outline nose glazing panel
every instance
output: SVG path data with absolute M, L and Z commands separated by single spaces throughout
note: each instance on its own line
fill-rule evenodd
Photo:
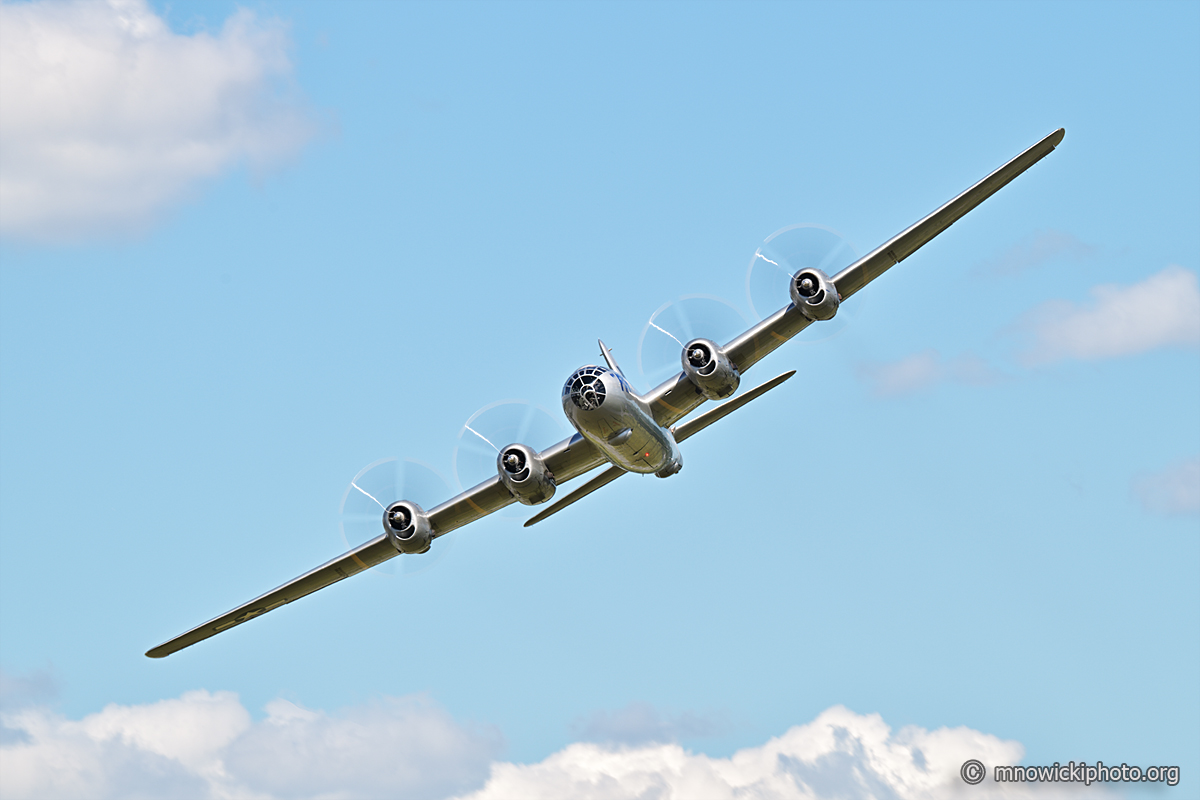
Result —
M 603 403 L 606 396 L 606 391 L 602 378 L 606 370 L 592 365 L 578 370 L 569 378 L 564 386 L 563 393 L 564 398 L 569 396 L 574 406 L 587 411 L 598 409 Z

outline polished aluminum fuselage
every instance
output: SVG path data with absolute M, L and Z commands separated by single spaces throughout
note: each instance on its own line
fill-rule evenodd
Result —
M 630 472 L 673 474 L 682 463 L 680 450 L 671 432 L 657 423 L 646 402 L 636 394 L 623 376 L 611 370 L 597 367 L 585 367 L 575 373 L 564 386 L 562 400 L 564 413 L 578 432 L 593 444 L 613 463 Z M 584 371 L 594 372 L 593 380 L 602 384 L 601 400 L 590 407 L 583 407 L 573 399 L 571 389 L 573 380 Z

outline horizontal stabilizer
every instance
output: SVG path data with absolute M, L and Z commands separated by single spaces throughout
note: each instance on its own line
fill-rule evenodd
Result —
M 524 527 L 528 527 L 545 519 L 560 510 L 574 503 L 625 474 L 626 471 L 616 466 L 612 466 L 573 491 L 563 498 L 555 502 L 524 523 Z
M 695 418 L 672 428 L 672 432 L 677 442 L 681 443 L 688 438 L 786 381 L 795 375 L 795 369 L 786 373 L 782 374 L 751 390 L 710 410 Z

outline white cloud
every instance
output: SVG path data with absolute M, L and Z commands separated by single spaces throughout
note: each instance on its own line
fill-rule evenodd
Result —
M 1055 259 L 1080 260 L 1094 253 L 1096 248 L 1085 243 L 1067 232 L 1050 229 L 1038 231 L 1004 251 L 996 258 L 982 263 L 978 269 L 984 272 L 1002 275 L 1015 275 Z
M 930 731 L 913 726 L 893 732 L 878 715 L 858 715 L 842 707 L 833 707 L 806 725 L 797 726 L 763 745 L 742 750 L 725 759 L 692 753 L 676 744 L 618 748 L 576 743 L 536 764 L 495 763 L 487 785 L 462 800 L 557 800 L 561 798 L 587 798 L 591 800 L 689 800 L 696 797 L 711 800 L 812 800 L 816 798 L 880 798 L 933 800 L 962 797 L 977 800 L 1030 797 L 1076 796 L 1080 794 L 1031 784 L 1001 784 L 989 777 L 977 787 L 964 784 L 959 769 L 967 759 L 977 759 L 987 766 L 1018 764 L 1023 754 L 1022 745 L 963 727 Z M 1088 796 L 1101 795 L 1095 788 Z
M 1193 458 L 1176 463 L 1159 472 L 1137 478 L 1133 483 L 1134 494 L 1148 511 L 1161 514 L 1200 514 L 1200 458 Z
M 58 696 L 58 681 L 50 670 L 42 669 L 25 676 L 12 675 L 0 669 L 0 710 L 47 702 Z
M 716 735 L 728 727 L 722 719 L 686 712 L 678 714 L 664 714 L 646 702 L 633 702 L 623 708 L 611 712 L 603 710 L 595 712 L 571 726 L 579 738 L 589 741 L 630 744 L 670 741 L 685 737 L 691 738 Z
M 483 782 L 490 762 L 503 746 L 499 733 L 493 730 L 478 731 L 461 726 L 442 709 L 422 697 L 386 698 L 333 716 L 303 709 L 281 699 L 266 706 L 270 718 L 241 737 L 227 753 L 225 764 L 246 786 L 271 797 L 291 798 L 328 797 L 378 797 L 440 798 Z
M 27 708 L 3 714 L 3 727 L 18 735 L 6 736 L 0 748 L 0 796 L 17 800 L 24 798 L 198 798 L 264 800 L 271 798 L 310 798 L 314 800 L 347 800 L 393 796 L 409 798 L 441 798 L 482 784 L 502 744 L 497 732 L 464 727 L 431 702 L 421 697 L 388 698 L 333 714 L 308 710 L 281 699 L 268 704 L 266 720 L 255 723 L 234 693 L 197 691 L 146 705 L 113 705 L 75 722 L 41 708 Z
M 0 795 L 8 800 L 74 798 L 205 798 L 209 800 L 350 800 L 389 797 L 430 800 L 455 796 L 470 800 L 590 798 L 597 800 L 693 800 L 807 800 L 828 799 L 931 800 L 1080 796 L 1059 786 L 995 783 L 990 767 L 1021 763 L 1022 745 L 963 727 L 928 730 L 913 726 L 894 731 L 876 714 L 860 715 L 837 706 L 769 741 L 720 759 L 689 751 L 677 744 L 572 744 L 537 763 L 526 765 L 494 761 L 503 744 L 497 731 L 463 726 L 425 697 L 385 698 L 330 714 L 278 699 L 266 705 L 267 717 L 256 723 L 232 692 L 193 691 L 176 698 L 142 705 L 113 705 L 75 722 L 38 706 L 0 713 L 4 727 L 19 734 L 0 743 Z M 967 759 L 977 759 L 989 768 L 989 776 L 979 786 L 966 786 L 959 771 Z M 679 731 L 663 729 L 664 716 L 647 707 L 627 714 L 668 736 Z M 1102 795 L 1095 787 L 1086 796 Z
M 953 358 L 945 358 L 933 349 L 927 349 L 891 363 L 872 363 L 860 365 L 857 372 L 872 385 L 872 391 L 875 395 L 885 397 L 902 395 L 925 389 L 944 381 L 975 385 L 994 383 L 999 377 L 985 361 L 975 354 L 965 353 Z
M 182 697 L 142 706 L 110 706 L 79 721 L 66 720 L 39 707 L 3 714 L 3 727 L 24 734 L 19 739 L 0 748 L 4 768 L 0 775 L 0 794 L 6 798 L 57 798 L 160 797 L 164 796 L 205 797 L 207 786 L 221 779 L 221 751 L 251 725 L 249 715 L 232 693 L 186 692 Z
M 1041 363 L 1070 358 L 1093 360 L 1134 354 L 1172 345 L 1197 346 L 1200 342 L 1200 287 L 1195 272 L 1173 265 L 1141 282 L 1126 286 L 1107 284 L 1092 288 L 1092 301 L 1081 305 L 1059 300 L 1047 302 L 1027 314 L 1018 327 L 1034 337 L 1034 345 L 1025 355 L 1026 363 Z
M 194 190 L 198 183 L 242 162 L 260 170 L 297 153 L 315 128 L 300 104 L 290 94 L 291 67 L 284 24 L 259 20 L 248 10 L 239 10 L 228 19 L 218 34 L 177 35 L 141 0 L 40 2 L 0 5 L 0 93 L 4 101 L 0 125 L 0 234 L 24 240 L 61 241 L 140 230 Z

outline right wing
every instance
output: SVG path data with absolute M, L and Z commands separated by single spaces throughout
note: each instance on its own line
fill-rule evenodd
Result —
M 399 555 L 385 534 L 380 535 L 317 568 L 176 637 L 148 651 L 146 655 L 152 658 L 161 658 L 277 608 Z M 501 483 L 497 475 L 427 511 L 435 538 L 514 503 L 514 498 Z M 542 457 L 559 482 L 565 482 L 607 461 L 589 441 L 577 434 L 543 451 Z
M 147 657 L 161 658 L 219 633 L 389 559 L 398 554 L 385 535 L 381 535 L 281 586 L 222 615 L 192 629 L 146 652 Z

